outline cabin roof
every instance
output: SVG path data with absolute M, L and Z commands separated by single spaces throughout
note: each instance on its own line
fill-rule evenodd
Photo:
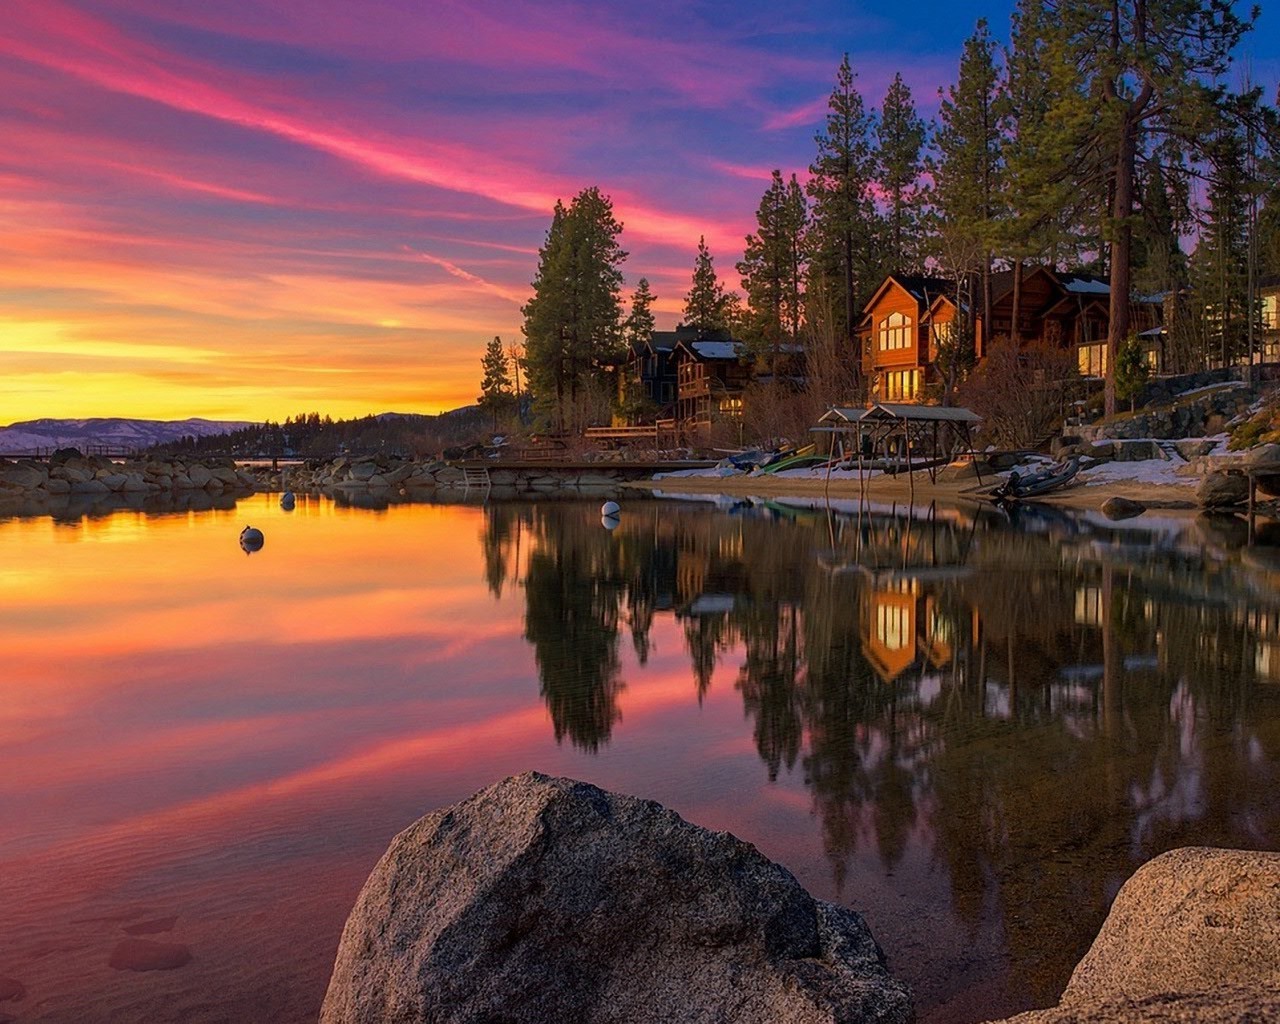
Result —
M 887 288 L 894 284 L 906 291 L 921 305 L 927 305 L 935 295 L 948 291 L 951 283 L 945 279 L 923 276 L 889 274 L 862 309 L 865 315 L 879 300 Z

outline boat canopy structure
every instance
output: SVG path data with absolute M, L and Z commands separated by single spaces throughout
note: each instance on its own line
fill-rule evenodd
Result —
M 838 447 L 843 458 L 857 458 L 860 465 L 874 461 L 895 462 L 909 473 L 913 468 L 913 463 L 928 470 L 931 482 L 935 480 L 938 465 L 963 455 L 973 458 L 972 429 L 982 418 L 967 408 L 893 403 L 877 403 L 868 408 L 832 407 L 822 416 L 811 432 L 833 434 L 833 448 Z

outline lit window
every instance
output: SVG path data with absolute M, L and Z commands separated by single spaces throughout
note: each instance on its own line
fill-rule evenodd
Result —
M 1075 597 L 1075 621 L 1083 626 L 1103 626 L 1102 594 L 1101 589 L 1095 586 L 1084 586 L 1077 589 Z
M 909 633 L 908 610 L 901 605 L 881 604 L 876 608 L 877 616 L 876 638 L 888 651 L 898 651 L 912 642 Z
M 1104 342 L 1100 344 L 1081 345 L 1078 350 L 1078 367 L 1081 375 L 1088 377 L 1104 377 L 1107 370 L 1107 346 Z
M 889 401 L 908 401 L 913 400 L 917 397 L 919 390 L 919 370 L 915 369 L 896 371 L 886 371 L 881 375 L 882 383 L 882 399 Z
M 901 350 L 911 346 L 911 332 L 912 320 L 899 312 L 893 312 L 879 323 L 879 346 L 881 350 Z

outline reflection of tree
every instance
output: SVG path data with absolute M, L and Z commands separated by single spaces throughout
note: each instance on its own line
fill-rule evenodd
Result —
M 1259 847 L 1280 842 L 1280 806 L 1270 799 L 1280 780 L 1280 608 L 1268 613 L 1231 573 L 1150 541 L 1132 526 L 1121 536 L 1062 517 L 1028 515 L 1022 530 L 988 517 L 931 521 L 797 516 L 768 520 L 658 505 L 631 510 L 611 536 L 579 509 L 555 509 L 534 517 L 535 551 L 528 566 L 526 635 L 533 644 L 557 736 L 595 750 L 617 722 L 619 625 L 627 624 L 641 664 L 653 623 L 669 612 L 679 618 L 700 700 L 721 657 L 739 658 L 737 687 L 768 777 L 801 765 L 838 888 L 858 861 L 892 871 L 913 847 L 945 871 L 954 915 L 977 936 L 1003 943 L 1019 1002 L 1052 1002 L 1093 935 L 1117 886 L 1144 860 L 1174 846 L 1192 843 Z M 492 526 L 495 547 L 510 546 L 510 527 Z
M 608 558 L 602 558 L 584 524 L 566 517 L 553 517 L 547 542 L 529 558 L 525 584 L 527 603 L 525 637 L 533 645 L 544 698 L 550 711 L 557 742 L 567 734 L 573 744 L 592 752 L 608 740 L 613 726 L 620 718 L 616 700 L 622 688 L 617 655 L 619 591 L 606 571 Z
M 802 729 L 798 692 L 796 686 L 800 662 L 797 629 L 797 613 L 793 608 L 747 621 L 752 624 L 745 630 L 746 656 L 737 685 L 743 696 L 744 711 L 755 719 L 755 739 L 758 751 L 768 767 L 769 779 L 774 782 L 783 763 L 790 770 L 794 765 L 799 752 Z
M 495 598 L 501 598 L 504 583 L 519 570 L 521 542 L 528 514 L 528 506 L 494 503 L 486 506 L 483 529 L 481 535 L 481 546 L 484 559 L 486 584 Z

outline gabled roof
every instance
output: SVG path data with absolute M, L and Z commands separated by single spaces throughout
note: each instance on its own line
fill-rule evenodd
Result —
M 895 285 L 901 288 L 914 298 L 918 305 L 927 305 L 937 294 L 949 291 L 952 283 L 944 279 L 922 276 L 889 274 L 863 307 L 863 313 L 867 314 L 887 289 Z
M 935 312 L 945 305 L 948 305 L 958 310 L 962 309 L 968 313 L 968 305 L 957 303 L 953 294 L 940 294 L 932 300 L 922 319 L 933 319 Z

